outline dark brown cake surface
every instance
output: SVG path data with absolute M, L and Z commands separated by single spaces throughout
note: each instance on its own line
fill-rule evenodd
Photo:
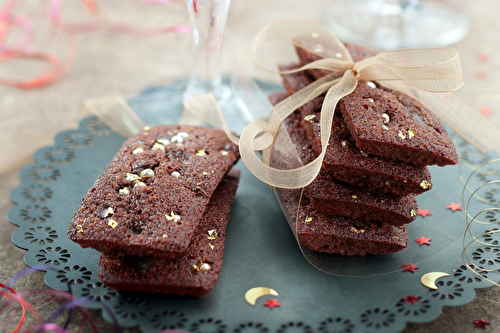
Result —
M 331 135 L 322 167 L 337 179 L 355 186 L 363 187 L 368 192 L 388 193 L 400 196 L 405 196 L 409 194 L 420 194 L 432 188 L 430 171 L 425 167 L 418 167 L 400 162 L 365 154 L 356 147 L 355 143 L 345 125 L 339 111 L 334 118 Z M 321 112 L 317 111 L 308 111 L 302 112 L 302 119 L 301 123 L 307 134 L 308 139 L 316 155 L 320 155 L 321 149 L 319 120 Z M 286 97 L 282 92 L 271 97 L 271 102 L 275 104 Z
M 321 169 L 317 177 L 307 188 L 307 197 L 311 202 L 312 206 L 319 214 L 336 215 L 366 221 L 377 221 L 383 224 L 387 223 L 397 225 L 401 225 L 412 222 L 416 218 L 418 206 L 414 196 L 410 195 L 399 197 L 393 195 L 383 194 L 376 194 L 365 191 L 363 188 L 345 184 L 337 180 L 323 169 Z M 291 114 L 284 122 L 291 139 L 295 146 L 299 157 L 305 165 L 309 163 L 316 157 L 308 140 L 305 131 L 300 124 L 300 114 Z
M 361 221 L 348 218 L 319 214 L 315 211 L 310 202 L 303 202 L 299 208 L 300 190 L 279 189 L 280 194 L 287 212 L 295 223 L 295 229 L 298 240 L 301 245 L 309 249 L 320 252 L 333 253 L 345 255 L 351 255 L 362 256 L 368 254 L 385 254 L 399 251 L 408 246 L 408 239 L 405 227 L 386 224 L 383 227 L 376 223 Z
M 360 81 L 355 91 L 341 100 L 338 108 L 342 113 L 348 129 L 356 142 L 356 146 L 365 153 L 404 162 L 418 166 L 433 165 L 443 166 L 458 163 L 458 159 L 453 142 L 437 117 L 417 101 L 399 92 L 379 87 L 373 83 L 367 83 Z
M 193 234 L 209 202 L 211 196 L 226 173 L 237 160 L 239 156 L 238 147 L 230 142 L 223 131 L 207 128 L 176 125 L 149 128 L 127 140 L 84 197 L 69 226 L 68 237 L 83 247 L 91 247 L 101 252 L 118 255 L 152 255 L 173 258 L 186 250 Z
M 369 85 L 361 81 L 355 91 L 341 100 L 337 109 L 342 112 L 346 124 L 359 149 L 368 154 L 400 161 L 418 166 L 435 165 L 443 166 L 458 163 L 458 158 L 453 143 L 438 118 L 420 103 L 407 95 L 393 90 L 382 88 L 370 81 Z M 350 44 L 345 44 L 355 62 L 376 54 L 370 49 Z M 299 57 L 301 66 L 321 58 L 321 56 L 306 51 L 300 47 L 296 47 L 296 51 Z M 308 70 L 308 71 L 296 76 L 298 81 L 304 81 L 304 76 L 308 74 L 317 79 L 330 72 L 322 70 Z M 318 103 L 322 102 L 320 97 L 302 107 L 301 111 L 310 113 L 318 108 Z M 301 85 L 295 84 L 295 89 L 307 85 L 303 82 Z M 291 93 L 285 82 L 285 87 L 290 95 Z
M 296 229 L 299 242 L 304 246 L 312 250 L 322 252 L 361 256 L 368 254 L 384 254 L 397 252 L 405 248 L 408 243 L 408 239 L 405 228 L 387 224 L 382 227 L 375 223 L 361 221 L 343 217 L 323 215 L 317 213 L 310 203 L 300 207 L 298 215 Z
M 226 227 L 230 217 L 230 212 L 238 184 L 240 172 L 233 168 L 222 181 L 214 193 L 203 217 L 195 232 L 186 252 L 173 259 L 166 259 L 148 256 L 144 257 L 133 256 L 117 257 L 101 254 L 99 276 L 103 283 L 112 289 L 183 295 L 198 297 L 205 296 L 216 284 L 221 267 L 226 233 Z

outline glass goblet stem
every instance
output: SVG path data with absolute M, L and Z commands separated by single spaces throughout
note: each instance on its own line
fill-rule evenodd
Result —
M 224 31 L 230 3 L 230 0 L 186 0 L 193 34 L 194 46 L 190 79 L 183 94 L 183 99 L 210 92 L 214 94 L 215 98 L 220 101 L 229 97 L 230 93 L 229 87 L 223 83 L 221 75 L 222 54 Z

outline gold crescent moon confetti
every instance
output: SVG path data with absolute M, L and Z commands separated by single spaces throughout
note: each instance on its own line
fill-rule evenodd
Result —
M 255 305 L 257 299 L 261 297 L 262 296 L 267 295 L 278 296 L 278 293 L 274 290 L 270 288 L 264 287 L 254 287 L 256 288 L 249 289 L 245 294 L 245 298 L 246 302 L 253 306 Z
M 434 290 L 437 290 L 438 288 L 435 283 L 439 278 L 443 277 L 450 276 L 450 274 L 442 272 L 431 272 L 422 276 L 421 281 L 421 282 L 424 286 Z

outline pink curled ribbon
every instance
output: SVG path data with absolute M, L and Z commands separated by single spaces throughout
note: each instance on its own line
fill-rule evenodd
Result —
M 146 28 L 137 27 L 124 23 L 115 23 L 97 19 L 82 23 L 72 23 L 65 21 L 62 15 L 62 0 L 41 0 L 44 16 L 50 23 L 49 29 L 38 45 L 34 43 L 36 33 L 39 32 L 31 19 L 25 15 L 15 13 L 16 7 L 20 7 L 21 0 L 7 0 L 0 9 L 0 63 L 5 63 L 17 59 L 28 59 L 42 61 L 49 64 L 50 68 L 28 79 L 13 79 L 0 77 L 0 85 L 12 86 L 22 89 L 28 89 L 46 86 L 55 82 L 65 75 L 73 65 L 77 50 L 75 34 L 100 30 L 107 30 L 120 33 L 139 35 L 153 35 L 178 32 L 180 33 L 192 31 L 189 25 L 180 25 L 168 27 Z M 57 31 L 61 31 L 66 39 L 66 56 L 63 58 L 45 51 L 45 47 L 54 38 Z M 98 4 L 92 0 L 79 0 L 87 12 L 95 16 L 98 12 Z M 22 37 L 15 41 L 7 43 L 12 28 L 20 28 L 24 33 Z M 173 0 L 142 0 L 151 3 L 165 3 Z

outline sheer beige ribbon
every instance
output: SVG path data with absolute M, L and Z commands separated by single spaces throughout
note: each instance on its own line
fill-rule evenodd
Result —
M 254 41 L 253 49 L 255 58 L 259 65 L 268 71 L 280 73 L 290 73 L 310 69 L 324 69 L 332 72 L 302 89 L 278 104 L 273 108 L 267 121 L 261 120 L 250 123 L 243 131 L 238 142 L 242 158 L 249 170 L 258 178 L 269 185 L 281 188 L 301 188 L 313 181 L 320 170 L 329 140 L 335 109 L 339 100 L 354 91 L 359 80 L 374 81 L 386 87 L 400 91 L 416 98 L 452 127 L 478 146 L 484 149 L 498 149 L 495 144 L 500 137 L 500 131 L 498 127 L 477 113 L 472 106 L 454 95 L 435 94 L 455 91 L 463 85 L 462 73 L 457 50 L 447 48 L 402 49 L 383 52 L 355 63 L 345 47 L 327 28 L 313 22 L 297 20 L 281 20 L 269 24 L 260 31 Z M 322 106 L 320 123 L 322 152 L 314 161 L 302 167 L 288 170 L 275 169 L 270 166 L 270 158 L 272 147 L 282 121 L 296 109 L 325 92 L 326 96 Z M 310 46 L 320 47 L 323 58 L 292 71 L 281 72 L 272 70 L 266 63 L 267 57 L 260 54 L 262 48 L 276 42 L 299 46 L 314 52 Z M 217 120 L 217 105 L 194 106 L 193 101 L 187 101 L 185 105 L 187 109 L 196 114 L 202 109 L 205 117 L 210 113 L 211 124 L 222 128 L 223 120 Z M 262 160 L 256 155 L 255 151 L 262 151 Z M 471 121 L 476 123 L 475 129 L 470 130 Z M 208 102 L 208 98 L 204 96 L 199 99 Z M 477 128 L 482 129 L 479 137 Z

